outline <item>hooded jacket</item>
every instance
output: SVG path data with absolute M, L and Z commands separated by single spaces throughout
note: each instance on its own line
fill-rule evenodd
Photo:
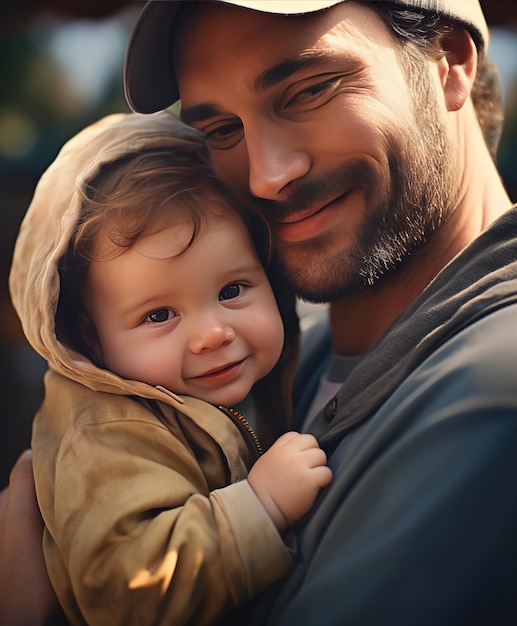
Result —
M 230 609 L 241 605 L 289 571 L 293 559 L 278 532 L 245 479 L 260 451 L 250 426 L 235 412 L 225 412 L 194 398 L 178 396 L 168 390 L 123 378 L 98 366 L 60 341 L 55 322 L 60 287 L 58 265 L 68 246 L 81 209 L 81 189 L 98 174 L 101 166 L 125 155 L 151 147 L 174 147 L 178 136 L 190 137 L 196 131 L 183 126 L 168 112 L 149 116 L 126 114 L 108 116 L 79 133 L 65 145 L 38 184 L 16 244 L 10 278 L 12 300 L 31 346 L 48 362 L 44 399 L 34 419 L 32 446 L 37 497 L 44 521 L 44 552 L 50 579 L 71 624 L 197 624 L 209 624 Z

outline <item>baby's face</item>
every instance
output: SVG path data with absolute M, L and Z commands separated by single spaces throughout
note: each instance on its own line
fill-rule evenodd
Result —
M 149 229 L 133 247 L 115 257 L 91 263 L 85 293 L 88 311 L 98 335 L 101 360 L 104 366 L 123 377 L 165 387 L 176 393 L 194 396 L 214 404 L 234 405 L 246 396 L 254 383 L 270 371 L 280 357 L 284 335 L 282 322 L 271 287 L 244 225 L 236 212 L 219 204 L 214 211 L 207 210 L 207 217 L 191 247 L 181 255 L 175 256 L 191 238 L 192 224 L 172 209 L 169 216 L 160 219 L 159 230 Z

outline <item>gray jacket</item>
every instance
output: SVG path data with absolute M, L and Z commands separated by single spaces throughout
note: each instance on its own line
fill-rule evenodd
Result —
M 351 374 L 335 398 L 328 403 L 311 427 L 329 454 L 335 477 L 308 521 L 299 530 L 300 559 L 293 575 L 268 593 L 256 608 L 254 624 L 340 626 L 348 625 L 445 626 L 517 624 L 517 538 L 517 492 L 514 481 L 517 474 L 517 216 L 515 207 L 495 223 L 444 269 L 409 310 L 402 315 Z

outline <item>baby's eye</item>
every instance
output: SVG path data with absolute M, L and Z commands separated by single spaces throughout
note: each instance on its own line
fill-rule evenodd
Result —
M 162 323 L 167 321 L 175 317 L 176 313 L 166 308 L 161 308 L 163 309 L 158 309 L 154 311 L 147 315 L 145 319 L 146 322 L 157 323 Z
M 237 297 L 241 294 L 243 290 L 243 286 L 239 284 L 230 284 L 222 289 L 219 294 L 219 301 L 229 300 Z

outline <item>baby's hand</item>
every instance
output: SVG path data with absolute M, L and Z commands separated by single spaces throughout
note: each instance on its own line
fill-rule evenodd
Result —
M 328 485 L 332 479 L 332 472 L 326 465 L 327 460 L 325 452 L 320 448 L 314 436 L 295 432 L 286 432 L 258 460 L 249 472 L 248 481 L 281 534 L 308 512 L 314 503 L 320 489 Z

